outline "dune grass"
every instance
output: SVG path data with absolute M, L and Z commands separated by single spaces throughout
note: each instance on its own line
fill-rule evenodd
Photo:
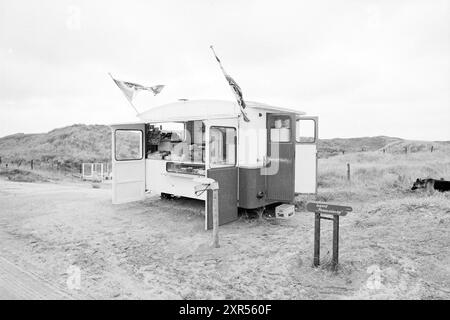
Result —
M 49 170 L 41 169 L 36 169 L 36 168 L 32 170 L 28 168 L 15 166 L 16 165 L 11 165 L 7 168 L 4 166 L 0 166 L 0 177 L 3 177 L 11 181 L 22 182 L 47 182 L 70 181 L 76 181 L 80 180 L 81 176 L 80 174 L 73 174 L 75 173 L 48 169 Z
M 49 180 L 44 176 L 42 175 L 37 173 L 19 169 L 0 169 L 0 176 L 2 176 L 6 178 L 11 181 L 22 182 L 46 182 Z
M 324 197 L 326 201 L 335 198 L 341 198 L 361 200 L 367 197 L 378 197 L 382 198 L 404 196 L 411 194 L 411 188 L 414 181 L 418 178 L 429 178 L 450 180 L 450 154 L 446 152 L 426 152 L 403 154 L 396 154 L 375 151 L 347 154 L 319 160 L 319 175 L 318 179 L 319 191 L 319 197 Z M 347 178 L 347 164 L 350 164 L 350 182 Z

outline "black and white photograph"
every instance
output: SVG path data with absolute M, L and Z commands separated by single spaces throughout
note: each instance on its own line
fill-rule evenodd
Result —
M 317 1 L 229 0 L 132 0 L 128 1 L 82 0 L 0 0 L 0 300 L 169 300 L 173 316 L 182 317 L 273 316 L 282 308 L 276 302 L 347 300 L 448 300 L 450 296 L 450 0 L 321 0 Z

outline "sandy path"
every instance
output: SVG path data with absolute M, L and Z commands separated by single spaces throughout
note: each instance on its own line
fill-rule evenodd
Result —
M 65 292 L 58 287 L 33 274 L 18 267 L 4 258 L 0 257 L 0 300 L 49 300 L 72 299 L 75 297 Z

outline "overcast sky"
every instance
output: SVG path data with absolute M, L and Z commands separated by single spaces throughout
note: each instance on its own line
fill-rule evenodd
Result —
M 413 139 L 436 140 L 450 140 L 450 1 L 361 1 L 240 1 L 234 0 L 160 1 L 34 1 L 0 0 L 0 136 L 21 132 L 27 133 L 44 132 L 74 123 L 101 124 L 136 121 L 135 113 L 106 73 L 110 72 L 117 78 L 146 85 L 165 84 L 166 88 L 156 97 L 143 93 L 135 100 L 139 111 L 181 98 L 196 99 L 234 99 L 208 46 L 213 44 L 226 69 L 242 88 L 246 100 L 258 101 L 285 107 L 292 107 L 320 117 L 320 138 L 387 135 Z

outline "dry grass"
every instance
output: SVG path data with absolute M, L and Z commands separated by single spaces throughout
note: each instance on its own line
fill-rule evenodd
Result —
M 26 170 L 16 169 L 0 169 L 0 176 L 6 177 L 7 179 L 11 181 L 22 182 L 47 182 L 48 180 L 46 177 L 40 174 L 32 172 Z
M 80 174 L 74 174 L 74 173 L 55 170 L 47 170 L 36 168 L 32 170 L 28 168 L 22 166 L 20 167 L 10 164 L 8 168 L 4 166 L 0 166 L 0 175 L 6 178 L 11 181 L 22 182 L 61 182 L 69 181 L 71 182 L 78 181 L 82 178 Z
M 361 200 L 369 198 L 388 198 L 411 195 L 410 187 L 417 178 L 430 178 L 450 180 L 450 153 L 446 152 L 396 154 L 377 152 L 365 152 L 343 155 L 319 160 L 319 186 L 322 196 L 329 200 L 338 199 Z M 347 181 L 347 162 L 351 167 L 351 181 Z

